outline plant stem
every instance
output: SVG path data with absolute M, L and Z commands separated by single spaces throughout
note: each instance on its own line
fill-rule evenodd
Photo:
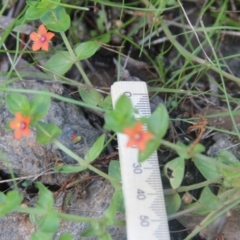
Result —
M 58 217 L 62 219 L 71 221 L 75 222 L 79 222 L 90 223 L 95 222 L 102 221 L 102 218 L 97 218 L 85 217 L 74 215 L 57 212 Z M 20 206 L 16 208 L 16 211 L 19 212 L 23 213 L 40 215 L 41 216 L 45 214 L 44 210 L 39 208 L 22 207 Z M 113 220 L 113 225 L 123 226 L 127 225 L 126 224 L 124 220 Z
M 101 176 L 106 179 L 119 185 L 120 187 L 121 185 L 121 183 L 114 178 L 113 178 L 107 174 L 103 172 L 91 165 L 86 161 L 77 155 L 61 143 L 57 140 L 54 140 L 53 143 L 63 151 L 78 162 L 80 165 L 85 166 L 90 170 Z
M 69 42 L 64 32 L 60 32 L 62 38 L 68 50 L 70 55 L 71 55 L 71 57 L 75 64 L 82 76 L 84 80 L 86 85 L 92 86 L 91 82 L 90 81 L 87 76 L 82 67 L 77 59 L 77 58 L 69 43 Z
M 97 219 L 92 218 L 88 217 L 84 217 L 73 215 L 62 213 L 58 213 L 59 218 L 66 220 L 77 222 L 80 222 L 91 223 L 95 221 L 96 222 L 101 222 L 102 219 L 101 218 Z M 124 220 L 113 220 L 113 224 L 111 225 L 123 226 L 127 225 L 126 224 Z
M 222 182 L 221 179 L 223 177 L 219 176 L 218 178 L 212 179 L 196 184 L 195 184 L 188 186 L 182 186 L 176 189 L 164 189 L 164 193 L 165 195 L 169 195 L 177 192 L 186 192 L 192 190 L 193 190 L 207 186 L 214 183 L 220 183 Z
M 56 3 L 56 1 L 52 1 L 48 0 L 48 2 L 59 5 L 60 6 L 62 6 L 68 8 L 82 10 L 88 11 L 90 9 L 86 7 L 82 7 L 68 4 L 60 3 L 61 2 Z

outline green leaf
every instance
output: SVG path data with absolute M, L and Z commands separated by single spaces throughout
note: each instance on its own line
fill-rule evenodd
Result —
M 147 143 L 145 151 L 140 152 L 139 150 L 138 161 L 138 162 L 142 162 L 148 159 L 153 153 L 153 152 L 157 150 L 160 144 L 161 143 L 157 140 L 151 140 L 148 142 Z
M 50 209 L 52 209 L 54 203 L 54 199 L 52 194 L 41 182 L 37 182 L 36 185 L 39 190 L 39 197 L 37 203 L 38 206 L 48 211 Z
M 206 186 L 202 191 L 199 201 L 202 205 L 210 210 L 216 210 L 220 208 L 223 204 L 221 202 L 218 198 L 218 197 L 214 195 L 208 186 Z
M 39 8 L 33 7 L 29 7 L 26 12 L 25 14 L 25 18 L 28 20 L 36 20 L 40 18 L 46 13 L 50 10 L 46 8 Z
M 37 231 L 37 232 L 32 233 L 31 236 L 31 240 L 44 240 L 42 239 L 47 240 L 52 240 L 53 238 L 53 234 L 44 233 L 44 232 Z
M 205 207 L 201 204 L 199 202 L 195 202 L 191 204 L 185 206 L 184 209 L 192 209 L 190 208 L 194 209 L 198 207 L 199 207 L 198 209 L 193 211 L 194 214 L 204 215 L 212 211 L 208 209 L 210 208 Z
M 104 214 L 106 221 L 105 223 L 109 226 L 113 225 L 116 215 L 117 212 L 124 212 L 124 208 L 123 195 L 122 190 L 118 191 L 115 191 L 113 195 L 112 199 L 109 206 L 105 212 L 104 213 Z
M 177 150 L 178 155 L 184 159 L 189 159 L 193 157 L 196 153 L 204 152 L 205 151 L 205 147 L 201 144 L 196 144 L 196 145 L 192 150 L 191 146 L 193 145 L 187 146 L 181 142 L 179 141 L 178 140 L 177 145 L 181 147 L 182 148 L 178 149 Z
M 112 177 L 120 182 L 121 182 L 121 175 L 120 162 L 115 160 L 112 160 L 109 165 L 108 168 L 108 175 Z M 116 189 L 114 190 L 121 190 L 121 186 L 120 186 L 114 182 L 111 182 L 112 186 Z
M 102 100 L 103 98 L 101 94 L 93 88 L 81 88 L 83 87 L 79 88 L 79 93 L 84 102 L 88 103 L 95 106 L 99 104 L 99 103 L 103 101 Z
M 60 172 L 63 173 L 72 173 L 79 172 L 83 171 L 87 169 L 88 168 L 84 166 L 80 166 L 76 165 L 77 166 L 69 165 L 62 165 L 64 166 L 60 166 L 54 167 L 54 171 Z
M 43 1 L 43 2 L 38 4 L 37 6 L 39 9 L 40 5 L 40 4 L 44 4 L 45 6 L 44 7 L 48 9 L 55 9 L 59 4 L 57 3 L 60 3 L 60 0 L 50 0 L 52 1 L 45 0 L 47 1 Z
M 76 50 L 74 50 L 77 57 L 78 62 L 79 61 L 82 60 L 87 59 L 94 55 L 95 53 L 99 48 L 99 44 L 95 41 L 88 41 L 86 42 L 81 43 L 74 49 Z
M 167 176 L 173 189 L 175 189 L 179 187 L 180 186 L 183 179 L 185 167 L 185 161 L 183 158 L 179 157 L 173 160 L 172 160 L 166 164 L 165 164 L 164 168 L 164 172 L 165 176 Z M 172 172 L 170 173 L 169 174 L 169 169 Z
M 165 135 L 168 129 L 169 123 L 169 118 L 168 113 L 165 106 L 163 104 L 159 104 L 159 105 L 157 108 L 153 113 L 148 120 L 147 125 L 148 130 L 156 136 L 159 140 L 163 138 Z
M 105 114 L 105 123 L 104 128 L 108 130 L 113 130 L 117 132 L 122 132 L 125 127 L 129 127 L 130 125 L 134 125 L 135 121 L 136 121 L 133 116 L 134 112 L 134 109 L 132 105 L 131 101 L 127 96 L 123 95 L 117 100 L 115 110 L 109 111 Z
M 85 160 L 90 163 L 94 161 L 101 153 L 103 150 L 104 143 L 105 139 L 105 134 L 102 134 L 94 143 L 85 156 L 84 159 Z
M 54 124 L 53 123 L 47 124 L 39 121 L 37 125 L 36 126 L 36 139 L 39 143 L 44 144 L 46 144 L 50 142 L 56 138 L 62 133 L 61 129 L 60 129 Z
M 104 109 L 108 110 L 112 110 L 113 108 L 112 104 L 112 100 L 111 95 L 106 96 L 103 100 L 102 98 L 101 100 L 102 101 L 97 104 Z
M 81 234 L 82 237 L 86 237 L 95 236 L 97 235 L 95 228 L 91 225 L 87 227 Z
M 111 236 L 106 230 L 102 235 L 98 237 L 98 240 L 112 240 Z
M 221 162 L 228 165 L 233 166 L 236 164 L 234 163 L 239 163 L 239 162 L 236 158 L 231 152 L 225 150 L 221 150 L 223 151 L 220 151 L 217 157 L 217 161 Z
M 70 54 L 66 51 L 58 51 L 55 55 L 50 58 L 45 64 L 44 67 L 54 74 L 55 73 L 59 75 L 62 75 L 66 73 L 72 66 L 74 62 L 73 58 L 72 60 Z
M 196 155 L 194 158 L 194 163 L 195 165 L 201 173 L 207 180 L 214 179 L 220 177 L 220 173 L 219 175 L 216 165 L 214 164 L 214 160 L 213 158 L 211 163 L 211 161 L 205 161 L 198 156 Z M 209 158 L 207 159 L 211 160 L 211 158 Z
M 29 115 L 31 116 L 31 120 L 33 121 L 37 121 L 40 120 L 45 117 L 48 112 L 50 105 L 50 96 L 49 96 L 38 94 L 39 95 L 35 95 L 33 99 L 30 102 L 30 110 Z
M 223 166 L 217 166 L 217 171 L 218 169 L 219 174 L 223 176 L 223 186 L 228 189 L 233 188 L 239 188 L 240 184 L 239 179 L 240 175 L 239 171 L 234 171 Z M 240 171 L 240 163 L 232 153 L 228 151 L 224 150 L 220 152 L 217 157 L 217 161 L 225 165 L 232 167 L 232 168 L 237 170 L 238 168 Z
M 59 227 L 60 221 L 58 217 L 57 212 L 53 209 L 49 209 L 46 215 L 44 215 L 37 219 L 36 223 L 39 229 L 44 232 L 48 233 L 52 233 L 56 232 Z
M 38 0 L 26 0 L 27 5 L 31 7 L 34 7 L 38 4 Z
M 104 219 L 100 219 L 102 220 L 92 221 L 90 226 L 82 232 L 81 236 L 87 237 L 90 236 L 101 236 L 105 231 L 106 233 L 106 220 Z
M 177 212 L 181 205 L 181 198 L 178 193 L 173 193 L 175 194 L 167 195 L 164 196 L 165 200 L 167 214 L 169 215 L 174 213 Z
M 7 193 L 6 195 L 1 192 L 0 193 L 0 217 L 2 217 L 11 212 L 15 210 L 21 203 L 23 199 L 23 195 L 18 192 L 13 190 L 8 192 Z
M 73 239 L 70 233 L 66 233 L 66 234 L 61 235 L 59 239 L 60 240 L 73 240 Z
M 8 94 L 6 98 L 6 104 L 9 111 L 13 114 L 17 113 L 15 112 L 20 112 L 24 115 L 29 115 L 30 105 L 28 98 L 24 95 L 17 93 L 13 93 L 15 94 Z
M 106 12 L 105 10 L 99 10 L 98 12 L 98 16 L 96 21 L 98 30 L 101 32 L 99 33 L 103 33 L 106 29 L 105 28 L 105 23 L 107 19 Z
M 49 30 L 57 32 L 62 32 L 68 30 L 70 26 L 71 20 L 70 21 L 70 16 L 66 13 L 65 8 L 64 8 L 60 6 L 57 7 L 51 11 L 48 12 L 43 15 L 40 20 L 42 21 L 42 22 Z
M 96 41 L 97 40 L 102 43 L 109 43 L 111 39 L 111 34 L 110 33 L 106 33 L 104 34 L 103 34 L 99 36 L 96 37 Z

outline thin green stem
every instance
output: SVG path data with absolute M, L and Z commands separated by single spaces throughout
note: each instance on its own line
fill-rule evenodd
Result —
M 101 176 L 106 179 L 119 185 L 120 187 L 121 185 L 121 183 L 114 178 L 113 178 L 107 174 L 103 172 L 91 165 L 83 159 L 77 155 L 61 143 L 59 141 L 55 140 L 52 142 L 63 151 L 78 162 L 81 165 L 86 167 L 90 170 L 94 172 L 100 176 Z
M 1 17 L 8 6 L 10 1 L 8 0 L 6 1 L 4 1 L 4 6 L 3 4 L 2 8 L 0 12 L 0 15 Z
M 221 179 L 222 177 L 220 176 L 214 179 L 211 179 L 200 183 L 191 185 L 189 186 L 182 186 L 176 189 L 164 189 L 164 195 L 168 195 L 178 192 L 178 193 L 181 192 L 185 192 L 193 190 L 207 186 L 209 186 L 211 184 L 217 184 L 215 183 L 220 184 L 222 182 Z
M 68 50 L 70 55 L 71 55 L 71 57 L 75 64 L 82 76 L 84 80 L 86 85 L 92 86 L 92 85 L 86 74 L 83 69 L 81 65 L 80 66 L 80 62 L 77 59 L 77 58 L 72 48 L 71 47 L 69 42 L 64 32 L 60 32 L 62 38 Z
M 83 7 L 72 5 L 61 3 L 60 2 L 56 3 L 57 2 L 53 1 L 48 0 L 49 3 L 58 4 L 56 5 L 62 6 L 68 8 L 70 8 L 75 9 L 88 11 L 89 9 L 90 8 L 84 7 Z
M 102 218 L 96 218 L 86 217 L 74 215 L 57 212 L 58 217 L 62 219 L 71 221 L 76 222 L 82 222 L 87 223 L 100 222 L 104 219 Z M 46 214 L 42 208 L 38 208 L 22 207 L 20 206 L 16 208 L 15 211 L 23 213 L 41 215 L 39 216 Z M 113 225 L 121 226 L 125 226 L 126 224 L 124 220 L 113 220 Z

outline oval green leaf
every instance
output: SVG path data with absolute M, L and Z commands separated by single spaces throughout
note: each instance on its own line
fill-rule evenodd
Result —
M 77 60 L 82 60 L 90 58 L 91 56 L 95 54 L 95 53 L 99 48 L 99 44 L 95 41 L 89 41 L 81 43 L 75 48 L 75 53 L 77 57 Z
M 74 62 L 73 58 L 72 60 L 70 54 L 66 51 L 59 51 L 53 56 L 45 63 L 44 67 L 54 74 L 55 73 L 59 75 L 63 75 L 64 74 L 70 69 Z
M 179 157 L 172 160 L 166 164 L 165 163 L 164 169 L 164 173 L 167 178 L 168 178 L 173 189 L 175 189 L 179 187 L 180 186 L 183 179 L 185 167 L 185 162 L 183 158 Z
M 160 140 L 163 138 L 166 133 L 168 129 L 169 123 L 169 118 L 168 113 L 165 106 L 163 104 L 159 104 L 159 105 L 157 108 L 150 117 L 147 122 L 147 126 L 149 131 L 151 132 Z
M 56 138 L 62 133 L 61 129 L 59 129 L 56 125 L 52 123 L 48 124 L 42 122 L 38 122 L 38 124 L 36 126 L 36 139 L 39 143 L 44 144 L 46 144 L 50 142 Z
M 83 87 L 79 88 L 79 93 L 83 101 L 90 104 L 95 106 L 102 102 L 103 97 L 102 96 L 100 93 L 93 88 L 81 88 Z
M 20 112 L 25 115 L 29 115 L 30 105 L 28 98 L 24 95 L 17 93 L 13 93 L 15 94 L 8 94 L 6 98 L 6 104 L 9 111 L 13 114 L 17 113 L 15 112 Z
M 87 153 L 84 158 L 87 162 L 91 163 L 92 162 L 100 155 L 103 150 L 104 143 L 105 139 L 105 135 L 103 133 L 94 143 Z
M 174 213 L 177 212 L 181 205 L 181 198 L 178 193 L 173 193 L 175 194 L 167 195 L 164 196 L 165 200 L 167 214 L 169 215 Z
M 201 155 L 196 155 L 194 158 L 194 163 L 203 176 L 208 180 L 213 179 L 220 177 L 220 175 L 214 162 L 216 160 L 212 159 L 212 163 L 210 162 L 211 158 L 207 158 L 210 160 L 208 161 L 204 161 L 204 159 L 201 159 Z
M 54 9 L 44 14 L 41 18 L 42 23 L 46 26 L 49 30 L 57 32 L 62 32 L 68 30 L 71 22 L 70 17 L 66 12 L 64 8 L 60 6 L 59 6 Z
M 34 121 L 40 120 L 45 117 L 48 112 L 50 105 L 50 96 L 49 96 L 38 94 L 39 95 L 35 95 L 33 99 L 30 102 L 30 110 L 29 115 L 31 116 L 31 120 Z

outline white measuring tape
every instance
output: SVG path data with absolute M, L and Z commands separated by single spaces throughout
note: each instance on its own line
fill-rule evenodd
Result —
M 142 163 L 138 163 L 138 150 L 135 148 L 127 148 L 126 145 L 129 138 L 124 134 L 118 134 L 118 141 L 122 178 L 122 182 L 126 214 L 127 230 L 127 236 L 128 240 L 170 240 L 168 224 L 161 180 L 158 159 L 156 152 L 148 159 Z M 145 82 L 115 82 L 111 88 L 112 101 L 114 106 L 119 97 L 123 94 L 127 95 L 131 100 L 133 105 L 138 111 L 140 115 L 148 117 L 151 113 L 148 94 L 147 87 Z

